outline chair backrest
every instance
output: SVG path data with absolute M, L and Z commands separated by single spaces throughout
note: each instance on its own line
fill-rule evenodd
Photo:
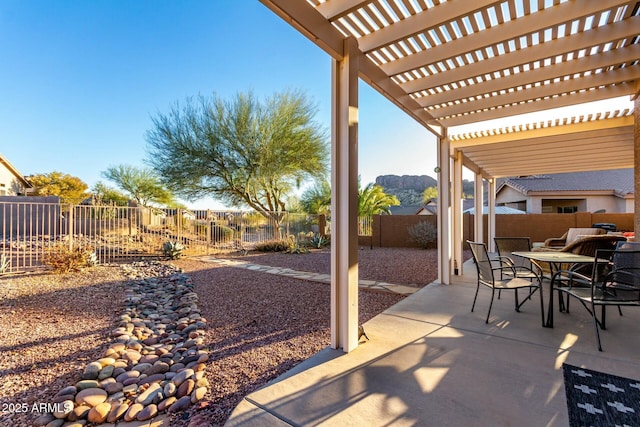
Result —
M 489 286 L 494 286 L 494 278 L 492 266 L 488 253 L 486 245 L 483 243 L 467 241 L 471 250 L 477 270 L 479 281 Z
M 615 251 L 598 250 L 596 256 L 600 263 L 609 258 L 608 272 L 603 281 L 605 288 L 612 291 L 607 293 L 607 298 L 611 299 L 612 294 L 616 299 L 626 301 L 640 301 L 640 249 L 634 250 L 624 249 Z
M 520 257 L 512 257 L 512 252 L 521 251 L 531 251 L 530 237 L 495 237 L 494 239 L 499 256 L 504 257 L 509 257 L 516 266 L 523 266 L 531 269 L 531 263 L 528 259 Z

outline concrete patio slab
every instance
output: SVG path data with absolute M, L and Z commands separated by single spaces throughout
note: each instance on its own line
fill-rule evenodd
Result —
M 528 302 L 519 314 L 513 310 L 513 294 L 507 293 L 494 302 L 490 324 L 484 322 L 490 294 L 480 292 L 475 313 L 470 312 L 475 286 L 472 270 L 465 265 L 465 275 L 456 277 L 456 284 L 449 286 L 433 284 L 413 294 L 365 324 L 369 340 L 347 355 L 337 350 L 326 349 L 268 385 L 246 397 L 227 422 L 228 426 L 259 425 L 264 420 L 272 425 L 412 425 L 567 426 L 568 419 L 562 370 L 564 362 L 625 377 L 640 379 L 640 342 L 629 339 L 629 331 L 636 331 L 640 320 L 640 310 L 626 310 L 622 318 L 613 311 L 608 319 L 609 329 L 602 332 L 604 352 L 597 352 L 592 320 L 579 304 L 573 304 L 571 314 L 557 313 L 555 329 L 542 328 L 538 298 Z

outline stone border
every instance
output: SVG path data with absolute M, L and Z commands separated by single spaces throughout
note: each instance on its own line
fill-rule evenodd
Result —
M 157 261 L 131 263 L 122 267 L 129 280 L 125 284 L 125 312 L 121 315 L 119 325 L 110 333 L 114 341 L 101 358 L 87 365 L 78 382 L 59 391 L 53 400 L 55 412 L 40 416 L 35 422 L 35 426 L 60 427 L 74 427 L 95 424 L 150 420 L 160 414 L 181 411 L 203 399 L 210 385 L 204 375 L 205 364 L 209 357 L 203 343 L 206 320 L 201 315 L 197 306 L 198 296 L 193 290 L 193 284 L 188 276 L 174 266 L 163 264 Z
M 241 268 L 265 273 L 285 276 L 303 280 L 308 280 L 318 282 L 327 283 L 331 283 L 331 276 L 327 274 L 300 271 L 282 267 L 276 267 L 257 264 L 242 260 L 236 260 L 214 257 L 216 256 L 204 256 L 196 258 L 203 261 L 215 263 L 230 267 Z M 403 295 L 411 295 L 420 289 L 420 287 L 413 287 L 405 285 L 395 284 L 385 282 L 361 279 L 358 286 L 363 289 L 388 292 Z

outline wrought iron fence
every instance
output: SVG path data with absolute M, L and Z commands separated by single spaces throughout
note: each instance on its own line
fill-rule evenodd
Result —
M 70 248 L 84 248 L 94 252 L 98 263 L 108 263 L 120 260 L 130 260 L 163 255 L 162 248 L 166 242 L 178 242 L 184 245 L 184 255 L 204 255 L 226 250 L 252 249 L 257 243 L 291 236 L 301 237 L 320 232 L 318 216 L 292 213 L 268 213 L 264 215 L 256 212 L 170 209 L 105 205 L 75 205 L 25 201 L 0 202 L 0 273 L 30 270 L 42 267 L 45 253 L 56 245 L 66 245 Z
M 370 236 L 372 235 L 372 231 L 373 217 L 371 216 L 359 216 L 358 219 L 358 234 L 361 236 Z

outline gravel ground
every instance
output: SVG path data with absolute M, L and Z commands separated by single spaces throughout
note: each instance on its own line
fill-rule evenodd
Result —
M 205 372 L 212 387 L 202 403 L 172 419 L 172 426 L 222 425 L 243 397 L 329 345 L 329 285 L 222 266 L 193 259 L 183 259 L 172 263 L 187 272 L 194 282 L 201 312 L 208 322 L 205 340 L 211 355 Z M 16 405 L 49 402 L 60 389 L 77 381 L 86 364 L 100 356 L 108 341 L 104 339 L 123 309 L 123 276 L 118 267 L 96 267 L 85 271 L 61 276 L 45 275 L 17 275 L 0 277 L 0 419 L 0 425 L 27 426 L 37 413 L 15 413 Z M 360 278 L 424 287 L 437 275 L 435 251 L 403 249 L 360 250 Z M 330 255 L 327 250 L 300 255 L 278 254 L 251 254 L 241 257 L 256 263 L 317 272 L 329 272 Z M 393 294 L 364 291 L 359 293 L 360 323 L 364 322 L 404 298 Z

